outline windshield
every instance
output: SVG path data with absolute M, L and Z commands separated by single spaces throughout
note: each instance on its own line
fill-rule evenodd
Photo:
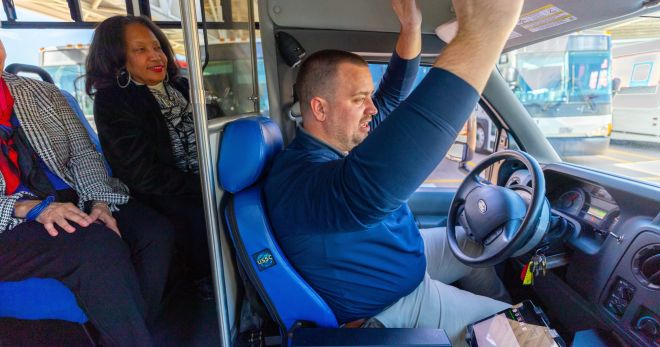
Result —
M 539 129 L 563 160 L 569 162 L 632 178 L 660 186 L 660 125 L 658 118 L 660 111 L 660 35 L 641 29 L 640 22 L 645 19 L 635 18 L 626 22 L 615 23 L 610 26 L 556 38 L 503 54 L 499 60 L 498 69 L 513 92 L 534 120 Z

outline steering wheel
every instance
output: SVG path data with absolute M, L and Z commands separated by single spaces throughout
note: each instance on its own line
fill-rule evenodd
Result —
M 493 153 L 479 163 L 465 178 L 459 187 L 453 199 L 449 210 L 446 230 L 451 251 L 464 264 L 474 267 L 483 267 L 495 265 L 512 256 L 517 256 L 527 252 L 537 245 L 547 230 L 550 211 L 549 205 L 545 197 L 545 182 L 542 170 L 537 161 L 527 153 L 510 150 Z M 519 186 L 505 187 L 491 184 L 478 176 L 481 172 L 495 163 L 507 159 L 514 159 L 524 164 L 531 175 L 532 188 Z M 483 246 L 483 253 L 475 256 L 466 254 L 459 245 L 456 233 L 456 220 L 459 221 L 469 239 Z

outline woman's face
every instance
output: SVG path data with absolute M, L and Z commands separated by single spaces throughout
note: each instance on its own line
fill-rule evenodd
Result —
M 167 58 L 161 48 L 160 43 L 152 31 L 146 26 L 141 24 L 135 23 L 126 26 L 125 31 L 124 43 L 126 51 L 126 68 L 134 81 L 144 84 L 153 85 L 160 83 L 165 79 L 167 70 Z

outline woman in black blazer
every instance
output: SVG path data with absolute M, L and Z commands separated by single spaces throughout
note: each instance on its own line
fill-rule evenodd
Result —
M 191 270 L 191 277 L 195 280 L 207 278 L 210 273 L 210 266 L 191 106 L 189 102 L 189 90 L 187 80 L 179 75 L 179 70 L 172 49 L 164 33 L 147 18 L 131 16 L 115 16 L 104 21 L 96 28 L 86 65 L 86 92 L 94 98 L 94 117 L 103 150 L 115 176 L 127 184 L 133 197 L 169 217 L 177 230 L 178 248 L 183 251 Z

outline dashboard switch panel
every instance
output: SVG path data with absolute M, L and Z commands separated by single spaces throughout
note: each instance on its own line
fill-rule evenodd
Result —
M 633 285 L 623 279 L 619 278 L 612 287 L 610 294 L 605 302 L 605 306 L 607 310 L 619 318 L 622 317 L 626 309 L 632 300 L 634 296 L 636 289 Z
M 651 346 L 660 346 L 660 317 L 656 314 L 648 309 L 643 308 L 637 316 L 633 321 L 632 326 L 633 330 L 643 337 Z

